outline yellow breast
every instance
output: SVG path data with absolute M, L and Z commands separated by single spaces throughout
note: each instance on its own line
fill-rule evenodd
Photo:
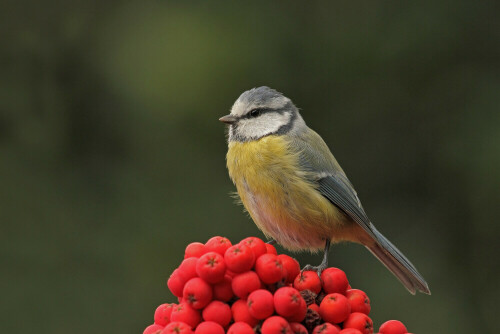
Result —
M 259 228 L 269 237 L 273 238 L 285 247 L 293 250 L 302 249 L 308 249 L 315 250 L 323 247 L 325 238 L 331 238 L 346 218 L 343 214 L 317 191 L 306 171 L 302 170 L 299 163 L 299 154 L 292 149 L 284 136 L 267 136 L 255 141 L 245 142 L 230 142 L 227 157 L 227 164 L 230 176 L 235 184 L 242 202 Z

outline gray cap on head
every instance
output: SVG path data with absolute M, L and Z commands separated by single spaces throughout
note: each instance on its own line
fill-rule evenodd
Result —
M 243 115 L 253 109 L 258 108 L 263 108 L 277 110 L 285 108 L 289 108 L 293 106 L 291 100 L 277 91 L 266 86 L 262 86 L 260 87 L 251 89 L 241 94 L 232 107 L 231 114 L 238 116 Z

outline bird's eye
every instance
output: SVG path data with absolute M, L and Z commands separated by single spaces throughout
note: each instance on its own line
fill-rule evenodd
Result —
M 254 109 L 250 111 L 249 115 L 252 117 L 256 117 L 260 115 L 261 114 L 261 110 L 259 109 Z

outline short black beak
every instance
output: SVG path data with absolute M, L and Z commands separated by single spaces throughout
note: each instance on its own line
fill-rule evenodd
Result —
M 222 117 L 218 120 L 220 121 L 227 124 L 232 124 L 236 122 L 237 120 L 238 119 L 234 116 L 230 115 L 226 115 Z

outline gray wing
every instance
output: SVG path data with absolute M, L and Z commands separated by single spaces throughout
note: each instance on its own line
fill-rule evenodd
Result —
M 376 237 L 373 232 L 374 228 L 364 210 L 354 188 L 342 169 L 320 136 L 312 130 L 309 129 L 300 136 L 296 138 L 293 146 L 297 148 L 300 158 L 301 168 L 309 173 L 311 180 L 318 185 L 318 191 L 332 203 L 338 207 L 375 239 Z
M 345 175 L 337 173 L 316 180 L 318 187 L 318 191 L 332 203 L 338 207 L 348 215 L 353 220 L 357 223 L 374 238 L 373 228 L 374 228 L 366 214 L 353 187 Z
M 318 191 L 334 205 L 338 207 L 367 232 L 376 244 L 366 246 L 403 284 L 414 295 L 416 290 L 430 294 L 428 286 L 424 279 L 413 265 L 393 244 L 378 231 L 368 218 L 352 185 L 321 137 L 312 130 L 309 129 L 295 139 L 293 146 L 297 148 L 300 159 L 301 168 L 309 173 L 312 179 L 318 186 Z

